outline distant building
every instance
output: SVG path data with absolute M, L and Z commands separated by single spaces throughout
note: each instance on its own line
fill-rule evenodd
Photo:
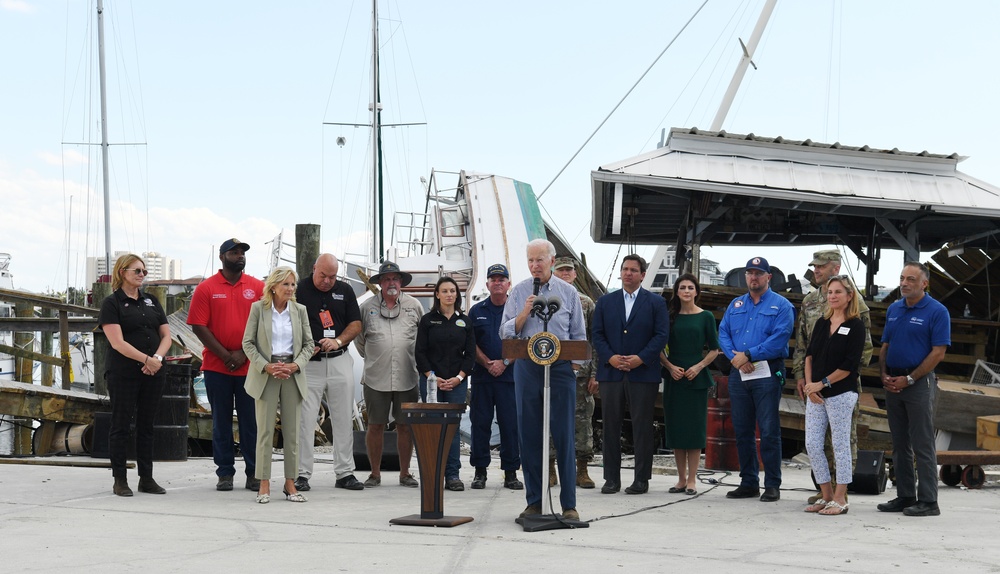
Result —
M 653 257 L 649 262 L 649 267 L 642 287 L 655 292 L 671 288 L 680 273 L 676 258 L 674 247 L 660 245 L 657 249 Z M 724 285 L 725 275 L 720 269 L 719 263 L 705 258 L 701 258 L 700 265 L 699 281 L 701 285 Z
M 145 262 L 148 273 L 147 281 L 177 280 L 182 278 L 181 260 L 167 257 L 157 252 L 145 252 L 140 255 Z M 86 284 L 91 286 L 99 277 L 110 274 L 105 263 L 105 257 L 87 257 Z M 113 255 L 112 268 L 120 257 L 129 253 L 128 251 L 116 251 Z

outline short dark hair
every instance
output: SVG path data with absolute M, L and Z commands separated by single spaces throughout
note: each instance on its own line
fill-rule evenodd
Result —
M 638 255 L 633 253 L 625 256 L 622 261 L 622 265 L 623 267 L 626 261 L 636 261 L 640 268 L 640 272 L 643 273 L 647 272 L 648 265 L 645 259 Z
M 929 268 L 921 262 L 915 261 L 908 261 L 904 263 L 904 268 L 909 266 L 913 266 L 918 268 L 921 272 L 925 280 L 929 281 L 930 277 Z

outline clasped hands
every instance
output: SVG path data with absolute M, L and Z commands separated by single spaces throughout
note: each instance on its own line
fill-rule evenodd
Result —
M 266 372 L 277 379 L 289 379 L 294 373 L 298 371 L 298 365 L 295 363 L 268 363 L 265 367 Z
M 799 379 L 797 382 L 797 388 L 800 398 L 804 400 L 808 399 L 810 401 L 816 404 L 821 404 L 825 402 L 823 398 L 820 394 L 824 387 L 823 383 L 807 381 L 804 379 Z
M 731 361 L 732 366 L 747 374 L 753 373 L 755 369 L 754 365 L 749 359 L 744 352 L 737 352 L 733 350 L 734 355 Z
M 504 372 L 507 367 L 504 363 L 502 359 L 488 360 L 485 365 L 487 369 L 491 376 L 496 377 L 500 376 Z
M 456 376 L 457 377 L 445 378 L 438 378 L 437 383 L 438 389 L 443 390 L 452 390 L 456 387 L 461 383 L 462 379 Z
M 609 360 L 609 364 L 613 367 L 624 372 L 628 372 L 642 365 L 643 363 L 641 358 L 636 355 L 612 355 Z
M 683 378 L 690 380 L 694 380 L 703 368 L 700 364 L 696 364 L 686 369 L 675 365 L 672 365 L 668 370 L 671 376 L 675 380 L 679 380 Z

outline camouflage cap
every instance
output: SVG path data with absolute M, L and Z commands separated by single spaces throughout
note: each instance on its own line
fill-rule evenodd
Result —
M 576 262 L 574 258 L 566 256 L 556 258 L 555 263 L 553 268 L 557 270 L 563 268 L 576 268 Z
M 820 251 L 814 252 L 813 259 L 809 265 L 815 266 L 824 265 L 831 262 L 841 262 L 842 258 L 838 250 L 824 250 Z

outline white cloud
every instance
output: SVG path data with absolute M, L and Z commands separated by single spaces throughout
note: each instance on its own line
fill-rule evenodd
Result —
M 34 12 L 35 8 L 27 2 L 23 0 L 0 0 L 0 9 L 14 12 L 29 13 Z
M 68 167 L 72 166 L 85 165 L 89 162 L 89 158 L 85 155 L 74 149 L 68 149 L 63 152 L 61 156 L 48 151 L 38 152 L 36 155 L 45 163 L 52 166 L 64 166 Z

